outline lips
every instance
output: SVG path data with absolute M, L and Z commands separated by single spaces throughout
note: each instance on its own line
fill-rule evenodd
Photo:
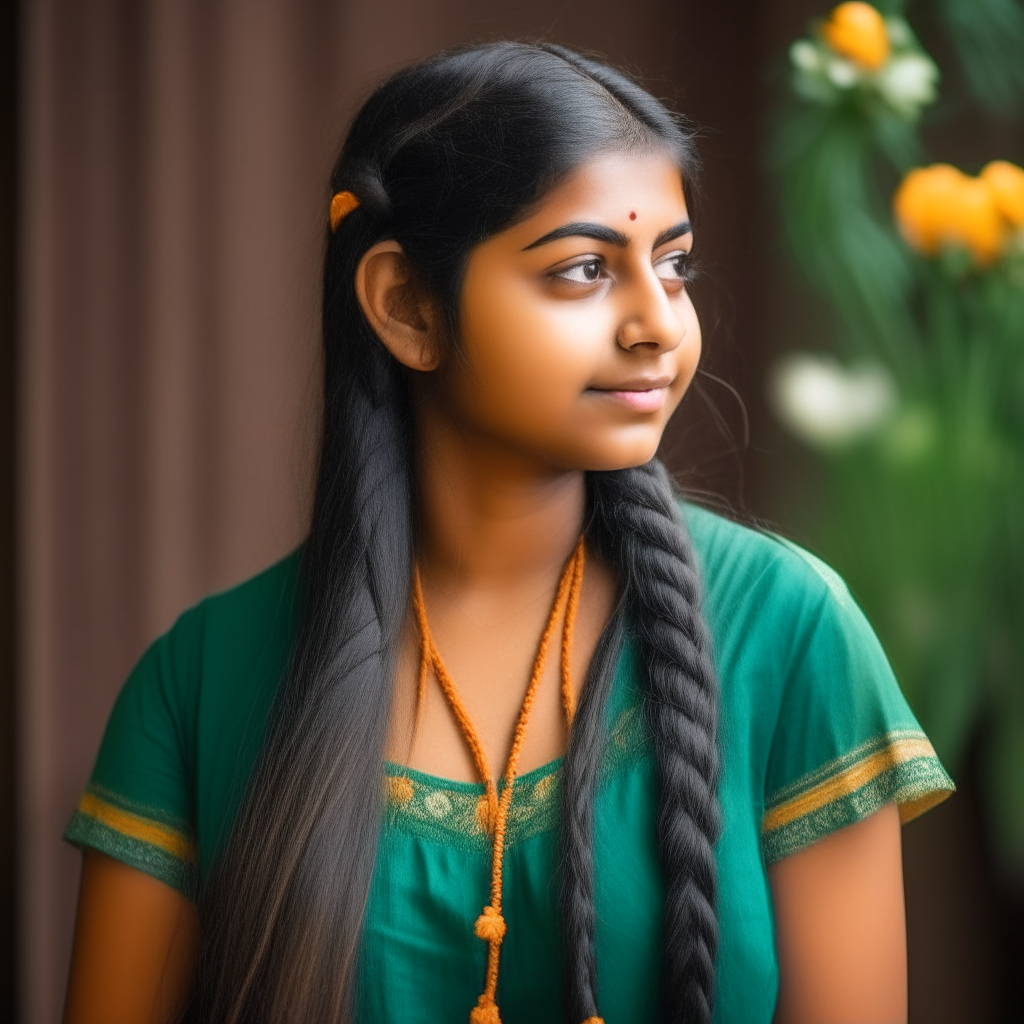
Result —
M 592 387 L 587 390 L 640 412 L 653 412 L 663 407 L 669 395 L 669 389 L 672 379 L 667 377 L 636 379 L 610 388 Z

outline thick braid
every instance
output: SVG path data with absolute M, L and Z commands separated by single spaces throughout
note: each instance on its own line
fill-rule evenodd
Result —
M 711 1020 L 718 932 L 715 902 L 717 884 L 714 845 L 719 833 L 717 720 L 718 692 L 709 636 L 700 611 L 700 581 L 691 542 L 678 514 L 672 482 L 661 463 L 654 459 L 642 467 L 604 475 L 603 485 L 626 581 L 631 624 L 639 643 L 641 663 L 647 668 L 649 722 L 656 744 L 661 786 L 658 817 L 659 846 L 666 889 L 663 938 L 663 1020 L 676 1024 L 706 1024 Z
M 602 636 L 593 657 L 571 733 L 563 780 L 562 851 L 562 921 L 565 1022 L 574 1024 L 599 1015 L 595 935 L 593 840 L 593 806 L 606 736 L 605 710 L 621 646 L 625 612 L 638 639 L 640 660 L 648 669 L 648 707 L 658 755 L 661 781 L 658 834 L 665 883 L 663 1021 L 705 1024 L 711 1020 L 717 929 L 715 909 L 716 874 L 713 845 L 718 833 L 716 720 L 718 695 L 707 632 L 699 611 L 700 587 L 690 540 L 678 518 L 671 481 L 661 464 L 654 461 L 636 469 L 588 474 L 590 517 L 587 540 L 617 568 L 624 585 L 623 599 Z

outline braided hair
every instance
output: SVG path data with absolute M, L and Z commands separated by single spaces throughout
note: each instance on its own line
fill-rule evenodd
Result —
M 719 830 L 716 734 L 718 695 L 707 630 L 700 613 L 700 583 L 690 539 L 680 521 L 672 483 L 664 467 L 656 459 L 637 468 L 588 475 L 593 519 L 589 536 L 617 570 L 624 585 L 623 603 L 600 640 L 570 736 L 565 765 L 562 831 L 564 874 L 562 893 L 562 926 L 564 938 L 566 1022 L 578 1022 L 599 1014 L 594 933 L 592 827 L 594 796 L 603 744 L 604 709 L 621 640 L 624 616 L 630 621 L 646 673 L 645 707 L 659 765 L 658 844 L 664 879 L 662 1018 L 665 1022 L 707 1022 L 711 1020 L 718 927 L 715 909 L 716 869 L 713 846 Z
M 689 198 L 699 167 L 687 125 L 627 77 L 598 62 L 552 44 L 499 43 L 445 52 L 399 72 L 380 86 L 357 114 L 332 175 L 331 192 L 352 191 L 360 203 L 327 237 L 323 292 L 324 422 L 311 530 L 303 553 L 304 610 L 289 665 L 238 817 L 200 898 L 201 948 L 195 984 L 185 1019 L 216 1024 L 301 1024 L 354 1021 L 357 950 L 381 823 L 383 760 L 400 631 L 409 604 L 415 516 L 411 400 L 407 378 L 369 326 L 355 297 L 355 271 L 364 253 L 380 240 L 395 239 L 441 305 L 448 346 L 457 351 L 459 295 L 466 261 L 474 246 L 524 217 L 553 185 L 586 160 L 606 151 L 657 151 L 676 160 Z M 636 468 L 587 474 L 587 539 L 614 567 L 622 588 L 621 602 L 599 640 L 571 731 L 563 779 L 561 920 L 566 1024 L 600 1015 L 595 945 L 593 807 L 605 742 L 605 707 L 625 632 L 630 629 L 646 672 L 645 704 L 659 764 L 658 844 L 665 885 L 661 1016 L 664 1021 L 710 1024 L 717 936 L 714 845 L 718 830 L 715 677 L 700 609 L 699 574 L 668 475 L 657 460 Z

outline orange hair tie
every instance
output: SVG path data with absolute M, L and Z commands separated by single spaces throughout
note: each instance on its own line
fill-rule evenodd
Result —
M 343 218 L 360 205 L 360 201 L 356 195 L 350 191 L 342 191 L 333 196 L 330 206 L 330 224 L 332 232 L 336 231 Z

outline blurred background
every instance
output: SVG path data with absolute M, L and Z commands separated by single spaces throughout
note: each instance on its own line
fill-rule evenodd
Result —
M 704 276 L 695 287 L 706 338 L 705 372 L 666 441 L 665 456 L 693 490 L 742 516 L 790 535 L 840 568 L 884 641 L 911 702 L 960 786 L 956 796 L 904 830 L 912 1022 L 1024 1020 L 1024 171 L 1024 10 L 1018 0 L 930 0 L 842 6 L 804 0 L 226 0 L 20 0 L 0 13 L 0 815 L 0 1020 L 48 1024 L 60 1018 L 80 857 L 58 839 L 88 774 L 116 690 L 147 644 L 204 593 L 236 583 L 289 551 L 303 537 L 317 425 L 318 280 L 331 164 L 354 107 L 389 70 L 443 46 L 502 37 L 544 38 L 604 54 L 702 124 L 705 177 L 695 220 Z

